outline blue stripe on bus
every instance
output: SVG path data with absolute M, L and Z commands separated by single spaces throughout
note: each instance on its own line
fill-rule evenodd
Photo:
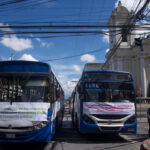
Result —
M 117 73 L 115 72 L 120 73 L 127 73 L 132 74 L 130 72 L 124 71 L 111 70 L 84 70 L 83 73 L 88 72 L 112 72 Z
M 54 134 L 54 133 L 51 132 L 55 129 L 52 129 L 51 131 L 51 125 L 52 125 L 51 123 L 52 109 L 49 109 L 48 116 L 49 118 L 50 116 L 49 122 L 46 126 L 38 130 L 29 132 L 18 132 L 20 133 L 14 132 L 15 133 L 11 132 L 13 133 L 7 132 L 0 132 L 0 142 L 46 142 L 51 140 Z M 8 139 L 6 138 L 6 134 L 15 134 L 16 138 L 14 139 Z
M 6 133 L 2 133 L 1 131 L 0 136 L 0 142 L 34 142 L 32 141 L 37 142 L 43 142 L 50 141 L 52 137 L 50 129 L 50 126 L 51 122 L 49 122 L 45 127 L 41 129 L 36 131 L 28 132 L 14 133 L 15 134 L 16 138 L 14 139 L 6 139 L 5 135 L 8 134 Z M 9 134 L 13 134 L 13 133 L 7 133 Z
M 85 122 L 84 120 L 80 119 L 80 132 L 83 134 L 91 134 L 89 133 L 95 134 L 93 133 L 97 134 L 108 133 L 108 134 L 113 133 L 136 133 L 137 131 L 137 120 L 135 120 L 135 122 L 131 124 L 126 125 L 128 124 L 126 124 L 123 126 L 121 130 L 117 131 L 108 131 L 110 130 L 106 131 L 101 131 L 98 126 L 97 124 L 90 124 Z
M 0 62 L 0 72 L 5 72 L 3 73 L 12 72 L 39 72 L 46 73 L 50 72 L 50 66 L 46 65 L 48 64 L 38 62 L 22 61 L 18 62 L 20 61 L 11 61 L 13 62 L 9 61 L 2 61 L 4 62 Z

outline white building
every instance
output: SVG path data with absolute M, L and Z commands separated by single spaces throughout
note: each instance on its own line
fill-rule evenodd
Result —
M 150 96 L 150 38 L 148 38 L 142 39 L 143 47 L 143 52 L 139 46 L 135 46 L 134 41 L 134 37 L 129 34 L 129 35 L 123 34 L 127 32 L 125 28 L 121 28 L 120 25 L 126 25 L 130 24 L 133 19 L 133 13 L 128 11 L 123 5 L 122 7 L 120 2 L 117 7 L 112 13 L 112 15 L 109 20 L 108 25 L 110 26 L 109 31 L 110 50 L 107 52 L 106 57 L 106 61 L 103 69 L 121 70 L 131 72 L 133 75 L 135 82 L 136 88 L 140 91 L 141 89 L 141 93 L 143 97 L 145 97 Z M 113 48 L 122 40 L 119 47 Z

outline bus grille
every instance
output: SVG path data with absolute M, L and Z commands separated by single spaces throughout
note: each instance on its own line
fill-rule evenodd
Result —
M 6 127 L 0 127 L 0 129 L 9 129 L 7 130 L 12 129 L 33 129 L 30 127 L 10 127 L 12 128 Z
M 94 114 L 93 116 L 100 119 L 121 119 L 129 115 L 104 115 Z
M 121 128 L 119 127 L 102 127 L 100 128 L 104 131 L 117 131 Z
M 25 140 L 31 138 L 34 134 L 33 133 L 29 135 L 25 134 L 15 134 L 15 138 L 10 139 L 12 138 L 6 138 L 6 135 L 7 133 L 3 133 L 1 134 L 0 135 L 0 140 L 11 140 L 9 141 L 14 140 Z M 10 133 L 10 134 L 11 134 L 12 133 Z M 9 134 L 9 133 L 8 133 L 8 134 Z

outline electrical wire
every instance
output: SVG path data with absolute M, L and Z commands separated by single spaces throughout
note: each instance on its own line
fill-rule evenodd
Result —
M 104 51 L 104 49 L 100 48 L 101 49 L 97 49 L 89 51 L 75 55 L 68 56 L 64 57 L 51 59 L 47 60 L 41 60 L 44 62 L 52 61 L 56 61 L 66 59 L 68 59 L 81 56 L 87 54 L 96 53 L 97 52 Z

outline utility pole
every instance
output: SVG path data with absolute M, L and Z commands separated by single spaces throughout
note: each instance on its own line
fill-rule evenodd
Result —
M 126 33 L 127 35 L 130 31 L 131 33 L 131 31 L 137 20 L 142 18 L 142 13 L 150 2 L 150 0 L 146 0 L 142 7 L 135 15 L 135 16 L 130 18 L 126 24 L 126 25 L 130 26 L 126 29 Z M 122 41 L 121 36 L 117 43 L 112 49 L 109 57 L 103 65 L 102 67 L 103 69 L 108 62 L 113 56 L 117 50 L 120 45 Z
M 146 77 L 145 64 L 144 59 L 143 48 L 142 39 L 140 38 L 135 38 L 135 45 L 136 45 L 140 47 L 140 65 L 141 79 L 142 94 L 143 97 L 146 97 L 147 95 L 146 81 Z
M 14 54 L 12 52 L 11 57 L 11 61 L 13 61 Z

